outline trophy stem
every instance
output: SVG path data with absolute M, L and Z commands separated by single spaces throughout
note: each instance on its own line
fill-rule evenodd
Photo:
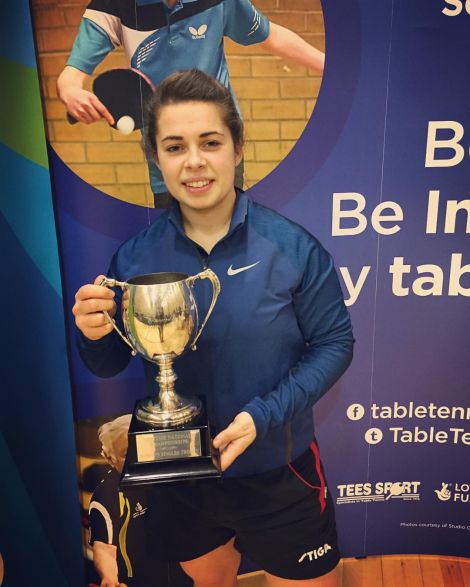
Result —
M 159 403 L 164 411 L 173 411 L 179 407 L 178 396 L 175 390 L 175 383 L 177 376 L 173 368 L 173 363 L 172 359 L 162 357 L 158 359 L 159 371 L 156 380 L 159 385 L 160 392 L 159 393 Z
M 175 390 L 175 383 L 177 376 L 173 368 L 173 359 L 163 356 L 158 356 L 157 361 L 159 368 L 159 372 L 156 378 L 160 390 L 158 398 L 148 398 L 143 400 L 137 405 L 136 416 L 138 420 L 146 424 L 163 428 L 172 428 L 186 424 L 192 420 L 201 413 L 202 409 L 201 401 L 196 397 L 187 397 L 179 395 Z

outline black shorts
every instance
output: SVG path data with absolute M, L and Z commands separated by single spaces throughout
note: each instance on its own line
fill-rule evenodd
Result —
M 225 478 L 221 481 L 205 480 L 172 486 L 154 486 L 149 489 L 147 521 L 151 549 L 154 555 L 160 553 L 171 560 L 186 561 L 199 557 L 226 543 L 234 536 L 236 549 L 270 574 L 287 579 L 312 579 L 326 574 L 338 564 L 340 557 L 338 549 L 333 502 L 327 489 L 316 442 L 308 450 L 288 465 L 261 474 L 235 478 Z

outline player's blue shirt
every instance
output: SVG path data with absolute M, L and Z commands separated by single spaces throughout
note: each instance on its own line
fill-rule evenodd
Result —
M 92 0 L 87 7 L 67 64 L 91 75 L 95 68 L 114 48 L 122 46 L 132 67 L 138 69 L 157 85 L 170 74 L 176 71 L 196 68 L 204 71 L 229 88 L 236 102 L 229 80 L 229 74 L 223 43 L 225 35 L 241 45 L 255 44 L 265 40 L 269 33 L 269 20 L 247 0 L 179 0 L 171 10 L 164 2 L 152 0 Z M 150 170 L 154 194 L 166 191 L 161 175 L 153 163 Z
M 229 87 L 228 68 L 223 46 L 225 35 L 243 46 L 265 41 L 269 33 L 269 21 L 253 5 L 249 0 L 180 0 L 172 10 L 162 2 L 139 0 L 92 0 L 85 11 L 76 40 L 67 64 L 91 74 L 95 68 L 112 49 L 119 46 L 123 47 L 131 66 L 140 70 L 150 78 L 154 84 L 158 84 L 173 71 L 199 68 Z
M 228 234 L 216 244 L 208 256 L 184 234 L 178 204 L 162 215 L 149 227 L 122 245 L 114 255 L 108 275 L 124 281 L 134 276 L 155 272 L 182 272 L 193 276 L 208 266 L 217 274 L 221 284 L 221 293 L 194 352 L 190 351 L 175 360 L 174 367 L 178 377 L 175 389 L 182 394 L 206 394 L 210 420 L 216 432 L 226 428 L 239 411 L 248 411 L 254 419 L 257 435 L 255 442 L 238 458 L 225 474 L 229 476 L 247 475 L 274 469 L 297 457 L 308 447 L 314 435 L 311 407 L 336 381 L 348 366 L 352 356 L 353 340 L 350 321 L 332 259 L 318 241 L 301 227 L 276 213 L 249 200 L 243 193 L 239 193 Z M 128 346 L 114 332 L 95 343 L 80 336 L 80 352 L 87 366 L 100 377 L 112 376 L 122 370 L 131 358 Z M 201 317 L 205 315 L 212 297 L 211 286 L 205 281 L 194 286 Z M 144 361 L 148 394 L 156 395 L 156 364 Z

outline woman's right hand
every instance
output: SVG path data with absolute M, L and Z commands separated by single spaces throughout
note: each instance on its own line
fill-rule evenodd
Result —
M 93 92 L 84 89 L 84 85 L 89 76 L 83 72 L 71 66 L 66 66 L 59 76 L 57 82 L 57 93 L 59 98 L 63 103 L 68 111 L 77 121 L 88 124 L 104 119 L 112 126 L 115 120 L 104 105 Z
M 68 112 L 78 121 L 86 124 L 90 124 L 105 119 L 110 125 L 114 124 L 114 119 L 102 102 L 97 97 L 94 93 L 79 87 L 72 86 L 61 92 L 61 98 Z
M 85 337 L 91 340 L 99 340 L 111 332 L 113 328 L 103 313 L 105 309 L 112 318 L 116 312 L 116 304 L 114 301 L 115 292 L 107 287 L 99 285 L 104 278 L 104 275 L 98 275 L 93 284 L 83 285 L 77 292 L 75 296 L 75 303 L 72 309 L 76 324 Z

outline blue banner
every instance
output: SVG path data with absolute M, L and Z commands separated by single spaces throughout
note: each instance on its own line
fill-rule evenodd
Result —
M 2 193 L 0 201 L 0 238 L 3 252 L 2 315 L 2 390 L 0 396 L 0 461 L 2 465 L 2 481 L 0 485 L 0 583 L 6 587 L 25 585 L 58 585 L 83 586 L 85 578 L 83 570 L 71 395 L 64 328 L 63 305 L 56 234 L 39 88 L 28 1 L 2 4 L 0 10 L 0 65 L 2 80 L 2 110 L 0 122 L 0 176 L 2 180 Z
M 354 362 L 340 382 L 315 408 L 318 436 L 329 484 L 336 503 L 341 549 L 345 556 L 402 553 L 418 553 L 470 556 L 470 475 L 468 469 L 470 407 L 468 402 L 470 334 L 470 255 L 468 243 L 470 219 L 468 131 L 470 118 L 467 101 L 470 48 L 468 3 L 458 0 L 425 0 L 401 1 L 338 0 L 323 3 L 326 38 L 326 67 L 318 101 L 306 129 L 291 152 L 271 174 L 249 190 L 249 196 L 297 221 L 318 237 L 335 258 L 354 326 L 356 345 Z M 51 149 L 50 157 L 61 245 L 66 308 L 71 308 L 77 287 L 106 272 L 110 257 L 120 242 L 151 222 L 158 212 L 113 199 L 75 176 Z M 73 346 L 71 353 L 77 419 L 96 418 L 129 411 L 144 388 L 140 361 L 134 360 L 123 374 L 108 380 L 99 380 L 85 370 Z M 69 335 L 73 339 L 72 316 L 67 315 Z

